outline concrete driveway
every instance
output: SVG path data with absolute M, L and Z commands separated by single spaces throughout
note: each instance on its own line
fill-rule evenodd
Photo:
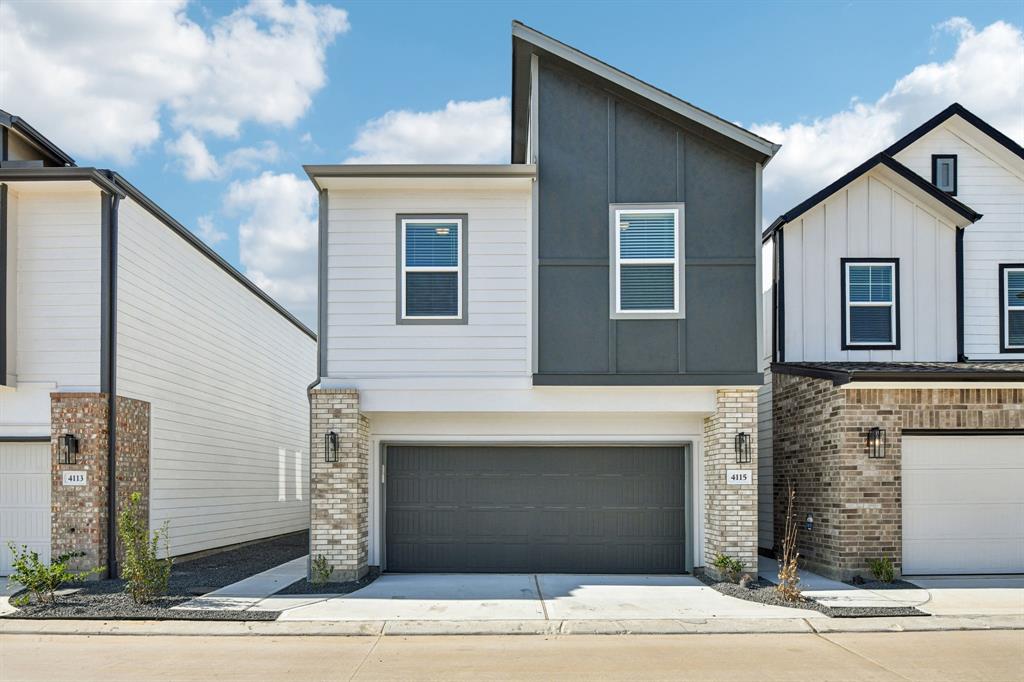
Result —
M 933 615 L 1024 615 L 1024 575 L 1007 576 L 913 577 L 905 579 L 927 591 L 929 599 L 917 608 Z
M 252 607 L 263 610 L 282 610 L 280 620 L 400 621 L 575 620 L 702 620 L 718 618 L 804 618 L 825 617 L 816 611 L 768 606 L 724 596 L 691 576 L 643 576 L 524 574 L 385 574 L 367 587 L 348 595 L 335 597 L 268 597 Z

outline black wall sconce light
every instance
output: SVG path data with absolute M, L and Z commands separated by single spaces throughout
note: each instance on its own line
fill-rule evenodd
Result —
M 735 460 L 737 464 L 746 464 L 751 463 L 751 451 L 750 434 L 745 432 L 741 432 L 736 434 L 734 441 L 734 447 L 736 458 Z
M 338 462 L 338 434 L 333 431 L 325 433 L 325 462 Z
M 868 433 L 868 456 L 872 459 L 881 459 L 886 457 L 886 430 L 878 427 L 872 427 Z
M 77 437 L 69 433 L 67 433 L 60 437 L 59 444 L 59 464 L 65 464 L 72 465 L 77 464 L 77 456 L 79 449 L 79 443 Z

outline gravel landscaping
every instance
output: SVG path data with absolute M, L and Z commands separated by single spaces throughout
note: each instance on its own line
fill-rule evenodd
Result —
M 775 584 L 759 577 L 744 587 L 732 582 L 717 581 L 706 575 L 697 575 L 698 579 L 719 592 L 728 596 L 768 605 L 813 610 L 834 618 L 845 618 L 911 616 L 928 616 L 929 614 L 912 607 L 827 607 L 810 598 L 803 597 L 797 602 L 791 602 L 781 597 L 775 589 Z M 892 583 L 877 583 L 886 587 L 878 589 L 894 589 L 897 582 L 902 583 L 908 589 L 917 587 L 904 581 L 896 581 Z M 873 583 L 866 583 L 857 588 L 875 589 Z
M 358 580 L 346 582 L 330 582 L 318 585 L 311 583 L 307 579 L 303 579 L 284 588 L 275 594 L 280 595 L 342 595 L 349 594 L 371 584 L 379 575 L 379 571 L 375 570 Z
M 173 567 L 167 595 L 147 605 L 137 605 L 123 591 L 123 580 L 92 581 L 71 586 L 77 591 L 60 596 L 55 604 L 30 604 L 5 618 L 57 619 L 206 620 L 275 620 L 278 612 L 203 610 L 175 610 L 171 608 L 189 600 L 305 555 L 308 551 L 308 533 L 303 531 L 186 561 L 176 562 Z

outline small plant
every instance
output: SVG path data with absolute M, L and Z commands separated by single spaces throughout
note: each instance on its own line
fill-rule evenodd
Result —
M 325 556 L 321 554 L 316 556 L 312 562 L 312 584 L 319 586 L 323 585 L 329 582 L 333 571 L 333 566 L 329 564 Z
M 743 571 L 743 563 L 738 559 L 722 553 L 717 553 L 712 564 L 720 573 L 724 577 L 731 582 L 736 582 Z
M 90 576 L 105 570 L 103 567 L 80 572 L 71 571 L 69 567 L 72 560 L 84 556 L 85 552 L 74 552 L 62 554 L 49 564 L 40 561 L 37 551 L 30 551 L 27 546 L 22 546 L 20 551 L 12 542 L 7 544 L 13 556 L 11 579 L 24 587 L 29 594 L 12 601 L 16 607 L 27 605 L 32 597 L 40 603 L 52 603 L 56 601 L 56 591 L 64 584 L 83 581 Z
M 163 541 L 165 557 L 169 555 L 168 524 L 165 522 L 161 529 L 150 534 L 146 522 L 142 519 L 139 507 L 141 495 L 137 492 L 131 494 L 128 505 L 121 513 L 119 519 L 118 534 L 124 550 L 124 558 L 121 571 L 125 584 L 125 589 L 136 603 L 140 604 L 149 602 L 159 596 L 166 594 L 173 562 L 170 558 L 159 558 L 161 540 Z
M 789 489 L 784 534 L 782 542 L 782 552 L 779 561 L 778 584 L 775 589 L 783 598 L 789 601 L 798 601 L 801 597 L 801 590 L 799 586 L 798 563 L 799 554 L 797 550 L 797 535 L 799 526 L 794 511 L 794 505 L 796 496 L 794 487 L 790 484 Z
M 884 583 L 892 583 L 895 579 L 895 570 L 893 562 L 888 558 L 882 558 L 878 559 L 873 559 L 869 561 L 869 569 L 874 578 L 878 581 Z

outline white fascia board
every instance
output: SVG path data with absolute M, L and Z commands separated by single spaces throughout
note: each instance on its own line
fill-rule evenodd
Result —
M 708 112 L 613 67 L 572 47 L 517 22 L 513 22 L 512 33 L 514 37 L 519 38 L 638 95 L 746 146 L 766 156 L 765 165 L 781 147 L 737 125 Z
M 307 174 L 318 189 L 355 190 L 376 189 L 457 189 L 461 188 L 476 189 L 500 188 L 518 185 L 529 187 L 536 177 L 537 169 L 535 164 L 443 164 L 437 165 L 413 164 L 365 165 L 339 164 L 338 165 L 304 166 Z

